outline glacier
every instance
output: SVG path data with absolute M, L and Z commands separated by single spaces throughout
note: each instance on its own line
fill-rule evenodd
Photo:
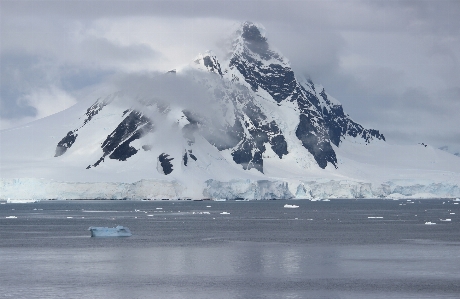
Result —
M 189 191 L 184 184 L 177 181 L 167 181 L 143 180 L 132 183 L 94 182 L 83 183 L 79 182 L 64 182 L 42 179 L 0 179 L 1 199 L 17 200 L 26 198 L 36 200 L 70 200 L 77 199 L 148 200 L 160 200 L 164 199 L 173 200 L 200 199 L 223 200 L 263 200 L 286 199 L 301 199 L 318 200 L 336 198 L 382 198 L 395 199 L 410 198 L 414 199 L 433 198 L 458 198 L 460 194 L 460 184 L 449 182 L 420 182 L 404 180 L 395 180 L 379 184 L 347 180 L 338 181 L 321 179 L 310 181 L 253 180 L 240 180 L 236 179 L 228 181 L 207 180 L 202 187 L 202 193 L 194 194 Z

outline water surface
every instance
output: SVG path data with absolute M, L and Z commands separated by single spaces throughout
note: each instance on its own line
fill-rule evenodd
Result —
M 293 298 L 460 298 L 460 256 L 459 205 L 447 200 L 342 200 L 326 202 L 294 201 L 223 202 L 159 201 L 50 201 L 26 204 L 0 204 L 0 297 L 5 298 Z M 128 238 L 91 238 L 87 227 L 124 225 L 131 229 L 133 236 Z M 285 203 L 300 205 L 298 209 L 283 209 Z M 429 220 L 437 225 L 424 225 Z

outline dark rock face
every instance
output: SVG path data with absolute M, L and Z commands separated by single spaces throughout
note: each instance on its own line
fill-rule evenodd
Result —
M 90 107 L 88 108 L 86 114 L 85 112 L 86 117 L 82 126 L 83 127 L 87 123 L 92 120 L 92 118 L 98 114 L 103 108 L 112 102 L 115 95 L 114 95 L 107 97 L 103 100 L 99 99 Z
M 255 92 L 262 89 L 269 93 L 275 101 L 281 105 L 283 101 L 288 100 L 297 104 L 300 113 L 298 125 L 295 134 L 302 144 L 313 156 L 320 167 L 325 168 L 329 162 L 337 168 L 337 160 L 335 152 L 330 143 L 339 146 L 341 139 L 346 136 L 361 137 L 368 143 L 373 139 L 385 140 L 383 135 L 376 130 L 366 129 L 353 121 L 344 113 L 341 105 L 334 105 L 328 100 L 324 89 L 320 94 L 322 99 L 318 98 L 312 80 L 307 81 L 313 91 L 306 90 L 296 79 L 294 73 L 280 55 L 271 50 L 265 37 L 262 36 L 258 27 L 250 22 L 246 22 L 242 26 L 241 36 L 243 44 L 237 38 L 237 47 L 230 60 L 229 65 L 230 69 L 236 69 Z M 248 144 L 240 143 L 241 152 L 238 156 L 238 161 L 246 163 L 250 156 Z M 285 150 L 281 137 L 276 137 L 275 141 L 282 141 L 277 145 L 272 147 L 276 153 L 287 153 L 287 147 Z M 256 147 L 261 153 L 264 149 L 257 143 Z M 270 60 L 270 65 L 263 62 Z M 263 140 L 264 136 L 257 136 Z
M 222 75 L 222 73 L 220 65 L 215 56 L 211 56 L 207 55 L 208 56 L 203 57 L 203 62 L 207 69 L 212 72 L 219 74 L 221 77 Z
M 305 114 L 300 114 L 300 121 L 296 131 L 296 136 L 301 140 L 302 144 L 314 157 L 319 166 L 324 169 L 327 165 L 328 161 L 329 162 L 336 166 L 337 160 L 335 153 L 330 144 L 328 139 L 322 140 L 315 134 L 316 128 L 312 126 L 311 122 Z
M 70 148 L 75 141 L 78 135 L 73 132 L 74 131 L 70 131 L 58 144 L 56 148 L 55 156 L 53 157 L 58 157 L 62 155 L 66 152 L 68 148 Z
M 168 158 L 169 156 L 168 154 L 162 153 L 158 158 L 158 160 L 160 163 L 164 174 L 167 175 L 171 173 L 172 173 L 173 169 L 172 167 L 173 167 L 172 163 L 170 161 L 174 159 L 175 158 Z
M 281 159 L 283 155 L 288 154 L 285 138 L 275 121 L 269 122 L 266 115 L 261 111 L 260 107 L 254 104 L 254 98 L 247 88 L 240 86 L 232 86 L 232 89 L 224 89 L 220 90 L 222 98 L 233 105 L 235 121 L 232 126 L 207 123 L 207 118 L 198 116 L 186 111 L 184 113 L 190 123 L 183 128 L 183 132 L 189 141 L 194 140 L 192 132 L 199 131 L 206 140 L 220 151 L 228 149 L 231 149 L 231 154 L 235 163 L 242 165 L 243 169 L 248 170 L 253 168 L 263 173 L 263 154 L 266 150 L 265 144 L 269 144 L 273 150 Z
M 358 124 L 352 120 L 344 113 L 342 105 L 332 105 L 323 89 L 320 95 L 328 105 L 329 110 L 325 107 L 322 108 L 322 112 L 325 123 L 328 129 L 329 134 L 331 141 L 334 145 L 339 146 L 342 137 L 349 136 L 356 137 L 361 136 L 368 144 L 373 138 L 385 141 L 385 137 L 378 130 L 370 129 L 365 129 L 359 124 Z
M 266 90 L 278 103 L 285 99 L 292 93 L 296 85 L 294 74 L 291 69 L 279 64 L 275 64 L 265 65 L 263 60 L 275 59 L 276 60 L 280 59 L 279 55 L 269 50 L 269 47 L 265 37 L 262 37 L 258 28 L 254 24 L 246 23 L 244 27 L 242 36 L 247 47 L 240 53 L 235 53 L 230 62 L 230 68 L 236 68 L 244 77 L 246 82 L 250 84 L 251 88 L 256 91 L 260 88 Z
M 117 127 L 106 139 L 103 143 L 101 147 L 104 153 L 102 157 L 92 166 L 97 167 L 108 155 L 110 159 L 115 159 L 121 161 L 125 161 L 130 157 L 137 153 L 138 150 L 131 146 L 130 143 L 135 140 L 140 138 L 146 134 L 153 131 L 154 127 L 151 121 L 141 113 L 135 110 L 131 111 Z
M 286 67 L 281 57 L 277 54 L 270 50 L 265 38 L 261 36 L 259 29 L 253 23 L 244 23 L 242 31 L 245 46 L 243 51 L 234 54 L 230 61 L 230 68 L 236 68 L 243 76 L 245 80 L 251 87 L 255 91 L 262 89 L 268 92 L 276 102 L 280 103 L 288 98 L 292 101 L 297 103 L 301 114 L 300 115 L 299 124 L 296 131 L 296 135 L 301 141 L 303 145 L 314 157 L 320 167 L 325 168 L 328 162 L 335 166 L 337 162 L 335 153 L 330 145 L 329 135 L 325 127 L 324 121 L 321 114 L 316 109 L 319 105 L 319 100 L 313 95 L 306 92 L 295 79 L 294 73 L 290 67 Z M 287 153 L 287 147 L 284 148 L 283 141 L 284 137 L 278 137 L 274 141 L 280 142 L 273 148 L 278 155 Z M 279 61 L 279 63 L 272 63 L 267 66 L 262 62 L 269 59 L 273 61 Z M 246 155 L 248 151 L 243 151 Z M 277 126 L 274 122 L 273 126 Z
M 244 169 L 249 169 L 254 168 L 263 173 L 263 160 L 262 156 L 266 149 L 265 147 L 265 143 L 270 144 L 273 150 L 278 156 L 280 159 L 284 155 L 288 154 L 286 141 L 281 131 L 274 121 L 268 122 L 266 117 L 256 105 L 252 102 L 247 102 L 240 113 L 236 113 L 239 120 L 240 127 L 239 128 L 242 139 L 236 148 L 232 153 L 233 159 L 237 164 L 241 164 Z M 249 135 L 244 134 L 243 125 L 249 133 Z
M 78 128 L 73 131 L 68 132 L 66 136 L 59 142 L 56 148 L 55 155 L 54 157 L 58 157 L 64 154 L 75 142 L 78 135 L 79 134 L 75 134 L 90 121 L 91 121 L 93 117 L 97 115 L 102 109 L 113 101 L 114 95 L 109 96 L 102 100 L 100 99 L 96 100 L 96 102 L 87 109 L 86 114 L 85 112 L 86 117 L 82 125 Z

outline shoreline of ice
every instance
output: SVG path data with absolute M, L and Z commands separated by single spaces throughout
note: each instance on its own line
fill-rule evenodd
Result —
M 456 200 L 460 197 L 460 185 L 450 182 L 443 183 L 429 182 L 411 182 L 394 180 L 380 184 L 347 180 L 302 181 L 286 180 L 232 180 L 225 182 L 214 180 L 208 180 L 194 190 L 189 190 L 187 186 L 177 181 L 143 180 L 132 183 L 94 182 L 60 182 L 52 180 L 26 178 L 22 179 L 4 179 L 0 180 L 0 200 L 11 202 L 21 202 L 26 203 L 41 200 L 92 200 L 97 199 L 126 200 L 255 200 L 292 199 L 303 199 L 316 200 L 346 198 L 421 199 L 438 198 Z

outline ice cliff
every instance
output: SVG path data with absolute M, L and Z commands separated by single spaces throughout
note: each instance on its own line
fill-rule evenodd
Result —
M 452 183 L 430 183 L 426 184 L 404 181 L 391 181 L 381 184 L 374 184 L 365 182 L 324 180 L 287 182 L 288 181 L 252 180 L 233 180 L 225 182 L 213 180 L 207 180 L 202 188 L 202 194 L 191 194 L 186 186 L 176 181 L 166 181 L 144 180 L 132 183 L 75 183 L 61 182 L 42 179 L 1 179 L 0 184 L 0 200 L 13 199 L 29 199 L 40 200 L 55 199 L 59 200 L 74 199 L 101 199 L 160 200 L 165 199 L 176 200 L 181 199 L 246 200 L 299 199 L 318 200 L 332 198 L 453 198 L 460 197 L 460 185 Z

